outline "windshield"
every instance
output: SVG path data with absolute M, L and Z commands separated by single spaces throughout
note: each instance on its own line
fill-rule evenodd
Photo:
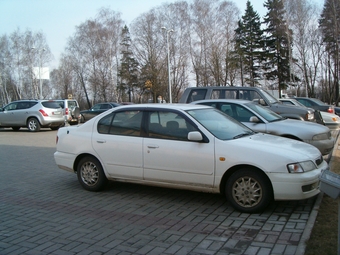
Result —
M 218 110 L 212 108 L 208 109 L 190 110 L 186 112 L 194 118 L 202 125 L 212 134 L 216 137 L 222 140 L 228 140 L 240 138 L 240 137 L 255 134 L 252 130 Z
M 276 98 L 266 91 L 261 89 L 262 92 L 264 97 L 272 104 L 279 103 L 279 102 Z
M 284 119 L 282 116 L 277 114 L 271 110 L 267 108 L 257 104 L 251 103 L 249 103 L 245 105 L 255 112 L 259 115 L 265 119 L 269 122 L 279 121 Z
M 305 108 L 307 107 L 295 99 L 291 99 L 292 101 L 292 103 L 293 101 L 295 105 L 298 105 Z

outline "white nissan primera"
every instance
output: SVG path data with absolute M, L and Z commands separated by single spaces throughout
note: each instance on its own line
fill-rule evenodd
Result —
M 223 193 L 231 204 L 240 211 L 250 213 L 263 211 L 272 200 L 299 200 L 309 198 L 318 194 L 319 176 L 322 171 L 328 169 L 328 165 L 317 148 L 304 142 L 255 132 L 219 111 L 209 106 L 182 104 L 138 104 L 118 107 L 100 114 L 82 125 L 59 128 L 57 135 L 57 149 L 54 155 L 56 163 L 59 168 L 76 173 L 80 183 L 86 190 L 97 191 L 103 188 L 108 180 L 120 181 L 207 192 Z

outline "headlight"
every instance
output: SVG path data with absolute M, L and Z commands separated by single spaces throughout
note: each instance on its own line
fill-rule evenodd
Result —
M 308 120 L 313 120 L 314 118 L 314 113 L 309 113 L 307 114 Z
M 313 136 L 313 140 L 315 141 L 324 140 L 330 139 L 331 135 L 331 133 L 329 132 L 325 133 L 324 133 Z
M 315 164 L 311 161 L 304 161 L 306 162 L 295 163 L 287 165 L 288 171 L 291 173 L 301 173 L 309 171 L 316 169 L 316 168 Z

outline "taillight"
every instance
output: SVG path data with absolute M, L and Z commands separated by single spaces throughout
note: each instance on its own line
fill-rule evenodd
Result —
M 40 109 L 39 111 L 43 116 L 48 117 L 48 115 L 44 110 Z
M 327 112 L 334 114 L 334 109 L 330 107 L 330 109 L 329 107 Z
M 69 112 L 68 108 L 65 108 L 65 115 L 68 115 L 69 113 Z

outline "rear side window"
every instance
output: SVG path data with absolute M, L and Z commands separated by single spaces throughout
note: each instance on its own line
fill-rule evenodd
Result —
M 46 108 L 57 109 L 61 107 L 59 103 L 55 101 L 47 101 L 40 103 Z
M 28 102 L 22 101 L 24 102 L 18 102 L 17 105 L 16 109 L 18 110 L 23 109 L 28 109 L 32 107 L 32 106 L 36 104 L 36 102 Z
M 204 100 L 206 98 L 207 90 L 208 89 L 193 89 L 192 91 L 191 89 L 189 96 L 187 100 L 187 103 L 194 102 L 192 101 Z
M 129 136 L 140 136 L 141 129 L 142 115 L 142 111 L 124 111 L 110 114 L 104 117 L 98 122 L 98 126 L 97 128 L 99 133 L 104 134 L 118 135 Z
M 239 99 L 250 100 L 250 101 L 260 99 L 263 97 L 256 91 L 250 90 L 240 90 L 239 93 Z
M 211 96 L 211 99 L 237 99 L 237 92 L 236 90 L 222 89 L 214 89 Z

